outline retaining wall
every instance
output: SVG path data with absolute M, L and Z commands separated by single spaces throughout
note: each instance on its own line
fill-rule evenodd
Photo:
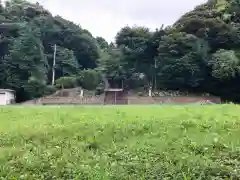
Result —
M 221 99 L 218 97 L 208 96 L 210 97 L 202 97 L 198 96 L 194 97 L 183 96 L 169 97 L 165 96 L 167 97 L 128 97 L 128 104 L 186 104 L 190 103 L 205 102 L 209 101 L 210 102 L 219 104 L 220 102 L 221 104 Z
M 127 99 L 127 104 L 177 104 L 181 104 L 198 103 L 211 102 L 216 104 L 221 103 L 221 99 L 218 97 L 208 96 L 210 97 L 203 97 L 199 96 L 193 97 L 184 96 L 168 97 L 148 97 L 132 96 L 128 96 Z M 104 96 L 94 96 L 90 97 L 44 97 L 39 99 L 28 101 L 22 104 L 43 105 L 59 105 L 63 104 L 82 105 L 86 104 L 93 105 L 100 105 L 104 104 Z

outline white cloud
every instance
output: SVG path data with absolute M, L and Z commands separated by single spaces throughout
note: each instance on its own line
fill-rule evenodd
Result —
M 122 1 L 114 0 L 38 0 L 39 3 L 49 10 L 55 15 L 59 15 L 67 19 L 79 24 L 84 28 L 89 30 L 94 36 L 101 36 L 109 41 L 113 40 L 117 32 L 123 27 L 127 25 L 141 25 L 146 26 L 152 29 L 159 28 L 162 24 L 169 25 L 175 21 L 182 15 L 188 11 L 192 9 L 197 5 L 206 2 L 206 0 L 149 0 L 120 0 Z M 36 2 L 36 0 L 28 0 L 32 2 Z

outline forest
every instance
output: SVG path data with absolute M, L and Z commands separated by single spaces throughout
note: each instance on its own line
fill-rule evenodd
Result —
M 11 0 L 0 4 L 0 88 L 15 89 L 18 102 L 40 97 L 54 92 L 59 88 L 66 88 L 81 87 L 87 90 L 100 90 L 104 88 L 104 79 L 108 79 L 111 87 L 123 87 L 127 89 L 136 89 L 150 86 L 157 90 L 170 90 L 197 93 L 208 93 L 229 101 L 240 102 L 240 0 L 210 0 L 206 3 L 198 6 L 178 19 L 172 26 L 166 26 L 159 24 L 159 28 L 153 31 L 144 26 L 124 27 L 116 34 L 115 41 L 110 43 L 101 37 L 95 37 L 87 30 L 82 27 L 59 16 L 54 16 L 38 3 L 33 4 L 23 0 Z M 56 65 L 53 65 L 55 44 L 57 45 L 56 58 Z M 53 68 L 56 73 L 55 77 L 56 81 L 52 85 L 52 72 Z

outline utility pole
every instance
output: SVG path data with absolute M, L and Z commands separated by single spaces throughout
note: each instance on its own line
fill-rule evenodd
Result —
M 154 58 L 155 64 L 155 73 L 154 71 L 155 77 L 155 91 L 157 87 L 157 78 L 156 71 L 157 73 L 156 69 L 157 70 L 156 58 Z
M 55 72 L 56 58 L 56 53 L 57 47 L 55 43 L 54 48 L 54 55 L 53 60 L 52 73 L 52 85 L 56 84 L 55 83 Z

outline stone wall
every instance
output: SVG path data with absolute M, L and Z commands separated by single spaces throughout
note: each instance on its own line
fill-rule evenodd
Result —
M 167 97 L 143 97 L 131 96 L 129 97 L 128 98 L 128 104 L 181 104 L 196 103 L 200 102 L 199 103 L 203 102 L 203 103 L 208 101 L 209 102 L 218 104 L 221 103 L 221 99 L 219 97 L 207 96 L 203 97 L 199 96 L 193 97 L 185 96 Z
M 141 104 L 184 104 L 197 103 L 201 103 L 203 104 L 207 102 L 207 101 L 211 103 L 217 103 L 215 104 L 221 103 L 221 99 L 217 97 L 210 96 L 200 97 L 202 96 L 191 97 L 185 96 L 167 97 L 150 97 L 132 96 L 128 96 L 128 104 L 136 105 Z M 91 96 L 87 97 L 45 97 L 35 100 L 29 101 L 22 104 L 43 105 L 65 105 L 63 104 L 70 105 L 88 105 L 86 104 L 93 105 L 103 105 L 104 103 L 104 96 Z
M 29 105 L 79 105 L 84 104 L 95 105 L 99 105 L 103 104 L 104 100 L 104 96 L 91 96 L 81 97 L 77 96 L 79 97 L 45 97 L 34 100 L 28 101 L 22 104 Z

